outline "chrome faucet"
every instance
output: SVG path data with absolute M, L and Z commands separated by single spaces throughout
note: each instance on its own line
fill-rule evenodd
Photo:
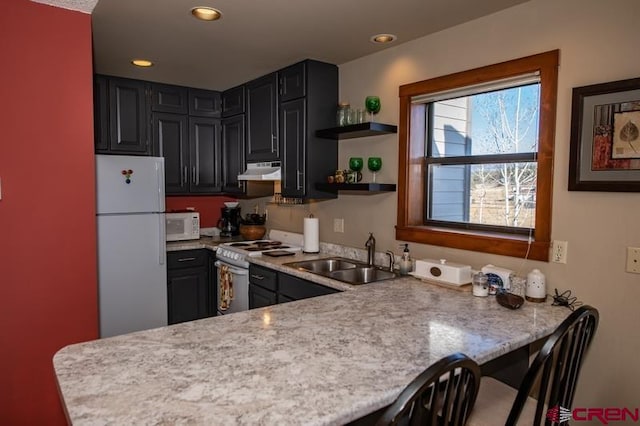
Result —
M 373 233 L 370 233 L 369 237 L 365 244 L 365 246 L 367 249 L 367 262 L 369 266 L 373 266 L 374 264 L 375 250 L 375 239 L 373 235 Z
M 386 253 L 389 257 L 389 270 L 390 272 L 394 272 L 395 261 L 394 260 L 394 254 L 391 250 L 387 250 Z

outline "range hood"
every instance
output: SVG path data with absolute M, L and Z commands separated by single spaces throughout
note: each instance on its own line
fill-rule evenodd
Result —
M 247 164 L 247 168 L 246 171 L 238 176 L 238 180 L 245 181 L 281 181 L 281 163 L 279 162 L 271 162 L 251 163 Z

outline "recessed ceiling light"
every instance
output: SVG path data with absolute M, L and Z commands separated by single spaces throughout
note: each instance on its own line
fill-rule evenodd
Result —
M 379 34 L 371 37 L 370 41 L 374 43 L 383 44 L 392 42 L 397 38 L 395 35 L 391 34 Z
M 140 67 L 150 67 L 154 65 L 152 61 L 143 59 L 134 59 L 130 62 L 134 65 Z
M 201 6 L 203 7 L 196 7 L 190 10 L 193 16 L 200 20 L 208 21 L 212 21 L 217 20 L 221 18 L 221 12 L 215 8 L 207 7 Z

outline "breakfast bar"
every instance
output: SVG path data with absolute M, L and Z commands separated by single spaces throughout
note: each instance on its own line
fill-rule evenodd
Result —
M 513 311 L 500 306 L 494 298 L 478 298 L 462 292 L 431 285 L 413 278 L 403 278 L 366 285 L 339 293 L 78 344 L 63 347 L 54 357 L 55 372 L 69 421 L 73 424 L 192 424 L 225 425 L 229 424 L 262 425 L 304 424 L 309 425 L 345 424 L 387 406 L 413 378 L 438 359 L 455 352 L 463 352 L 481 365 L 529 344 L 551 333 L 568 314 L 569 309 L 543 304 L 525 303 L 523 307 Z M 281 261 L 274 268 L 286 268 Z

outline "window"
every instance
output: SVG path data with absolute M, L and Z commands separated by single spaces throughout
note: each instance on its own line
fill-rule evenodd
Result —
M 407 85 L 400 86 L 400 149 L 397 239 L 435 245 L 548 261 L 551 223 L 551 194 L 558 56 L 558 50 Z

